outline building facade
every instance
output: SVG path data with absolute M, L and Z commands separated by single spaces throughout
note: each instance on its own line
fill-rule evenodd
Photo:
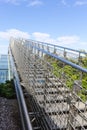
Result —
M 8 64 L 8 55 L 3 55 L 5 54 L 1 55 L 0 56 L 0 83 L 4 83 L 5 81 L 9 79 L 9 75 Z

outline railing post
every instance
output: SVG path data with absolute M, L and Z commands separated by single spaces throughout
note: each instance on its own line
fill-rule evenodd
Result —
M 69 114 L 67 124 L 68 122 L 67 127 L 67 129 L 70 130 L 74 130 L 76 121 L 75 122 L 75 118 L 77 113 L 75 106 L 75 102 L 76 103 L 74 100 L 70 99 L 69 98 L 68 104 L 69 102 Z
M 67 53 L 65 47 L 64 49 L 64 56 L 65 60 L 67 57 Z

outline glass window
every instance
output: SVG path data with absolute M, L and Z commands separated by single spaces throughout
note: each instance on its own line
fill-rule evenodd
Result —
M 6 55 L 0 55 L 0 83 L 2 83 L 6 81 L 7 79 L 8 81 L 8 56 Z

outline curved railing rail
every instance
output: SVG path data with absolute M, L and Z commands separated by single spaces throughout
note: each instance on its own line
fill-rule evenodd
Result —
M 85 50 L 81 51 L 69 48 L 56 45 L 48 43 L 38 41 L 30 40 L 33 45 L 39 47 L 41 49 L 43 49 L 52 53 L 55 53 L 53 54 L 60 56 L 58 57 L 62 57 L 69 60 L 73 60 L 71 61 L 73 62 L 80 65 L 81 66 L 83 66 L 82 62 L 82 58 L 86 57 L 87 56 L 87 52 L 83 51 Z M 30 41 L 26 40 L 26 43 Z
M 37 49 L 37 50 L 42 52 L 56 59 L 61 61 L 62 62 L 75 68 L 76 69 L 80 70 L 81 71 L 87 73 L 87 69 L 84 68 L 69 61 L 56 55 L 44 50 L 45 49 L 40 49 L 39 47 L 32 45 L 32 43 L 29 45 L 33 48 Z
M 9 59 L 10 57 L 11 68 L 13 76 L 14 83 L 16 92 L 16 94 L 18 102 L 20 114 L 22 125 L 22 129 L 25 130 L 33 130 L 32 127 L 30 120 L 29 115 L 25 101 L 24 97 L 20 83 L 19 77 L 17 72 L 15 64 L 11 50 L 11 48 L 9 48 Z
M 60 48 L 65 50 L 69 50 L 75 52 L 82 53 L 83 54 L 87 54 L 87 52 L 82 51 L 74 49 L 73 49 L 66 47 L 61 46 L 49 43 L 43 42 L 33 40 L 29 39 L 31 40 L 25 40 L 29 42 L 30 41 L 35 43 L 38 44 L 49 46 L 51 46 L 55 48 Z

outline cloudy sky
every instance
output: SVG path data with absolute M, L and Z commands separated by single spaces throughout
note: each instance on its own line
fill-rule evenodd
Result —
M 9 40 L 11 36 L 18 38 L 20 37 L 30 39 L 42 41 L 47 42 L 49 42 L 53 44 L 58 44 L 58 45 L 67 47 L 75 49 L 85 49 L 87 52 L 87 0 L 0 0 L 0 53 L 7 53 L 7 49 L 9 44 Z

